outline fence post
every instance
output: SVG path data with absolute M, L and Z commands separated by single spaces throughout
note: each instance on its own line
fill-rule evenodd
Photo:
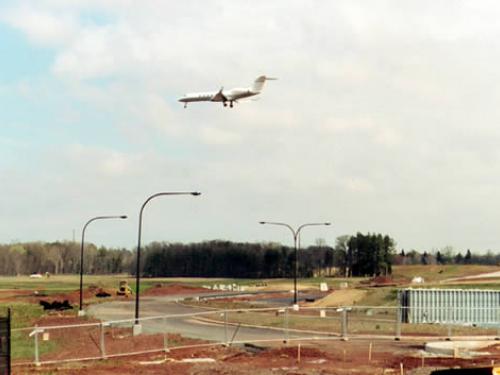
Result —
M 168 340 L 167 323 L 167 318 L 165 317 L 163 318 L 164 332 L 164 352 L 167 353 L 169 352 L 168 344 Z
M 497 307 L 496 309 L 497 311 L 496 323 L 497 327 L 497 336 L 496 334 L 495 340 L 500 340 L 500 308 Z
M 39 332 L 38 329 L 38 325 L 35 325 L 34 330 L 34 337 L 35 355 L 35 366 L 37 366 L 37 367 L 41 365 L 39 355 L 39 340 L 38 336 Z
M 9 307 L 7 310 L 7 316 L 4 318 L 0 317 L 0 373 L 5 374 L 11 375 L 11 310 Z
M 106 358 L 105 341 L 105 324 L 101 322 L 100 325 L 100 346 L 101 356 L 103 359 Z
M 401 339 L 401 333 L 402 315 L 402 308 L 404 307 L 398 306 L 396 310 L 396 325 L 395 340 L 398 341 Z
M 448 309 L 446 314 L 447 318 L 447 334 L 446 341 L 450 341 L 452 336 L 452 321 L 450 315 L 451 313 L 451 309 Z
M 228 313 L 226 309 L 224 312 L 224 324 L 225 346 L 229 346 L 228 331 Z
M 284 342 L 285 344 L 288 343 L 289 339 L 289 314 L 288 307 L 285 307 L 283 318 L 284 318 L 283 322 L 284 326 L 284 331 L 285 335 Z
M 341 310 L 342 315 L 341 322 L 342 322 L 341 327 L 341 336 L 343 341 L 347 341 L 348 340 L 347 335 L 347 308 L 343 307 Z

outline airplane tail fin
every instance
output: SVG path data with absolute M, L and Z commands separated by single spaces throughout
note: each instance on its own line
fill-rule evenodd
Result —
M 254 82 L 252 86 L 251 91 L 257 93 L 261 91 L 262 91 L 263 88 L 266 80 L 276 80 L 277 78 L 266 77 L 265 75 L 261 75 L 263 76 L 259 76 Z

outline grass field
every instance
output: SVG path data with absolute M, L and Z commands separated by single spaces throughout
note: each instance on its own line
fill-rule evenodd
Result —
M 18 331 L 19 328 L 32 327 L 35 321 L 43 316 L 44 312 L 41 306 L 35 304 L 14 302 L 15 303 L 4 304 L 0 304 L 0 316 L 5 316 L 7 312 L 7 308 L 11 308 L 12 324 L 12 357 L 17 360 L 20 359 L 24 359 L 33 358 L 34 348 L 34 340 L 28 336 L 29 331 Z M 49 343 L 47 346 L 46 344 L 40 354 L 42 354 L 57 349 L 53 343 Z
M 500 271 L 500 267 L 496 266 L 478 265 L 407 265 L 403 266 L 393 266 L 393 278 L 404 278 L 410 280 L 414 277 L 417 276 L 423 277 L 426 283 L 439 283 L 450 279 L 463 277 L 498 271 Z
M 341 313 L 333 309 L 327 309 L 325 317 L 319 318 L 320 309 L 302 309 L 298 312 L 290 311 L 287 319 L 283 313 L 279 314 L 274 311 L 245 311 L 230 311 L 227 318 L 229 323 L 256 326 L 267 326 L 277 328 L 286 328 L 337 334 L 341 333 Z M 373 309 L 369 308 L 353 308 L 348 314 L 348 321 L 347 330 L 349 334 L 396 335 L 396 309 L 388 308 Z M 446 336 L 449 332 L 453 335 L 497 335 L 497 328 L 485 328 L 460 325 L 449 326 L 445 324 L 401 324 L 401 334 L 409 335 Z M 224 322 L 225 318 L 220 312 L 214 313 L 204 317 L 213 321 Z M 230 307 L 238 309 L 235 305 Z
M 416 276 L 422 276 L 426 283 L 417 287 L 440 287 L 461 288 L 500 289 L 500 278 L 483 280 L 452 280 L 467 276 L 498 271 L 500 267 L 492 266 L 466 265 L 457 266 L 427 265 L 413 265 L 409 266 L 393 266 L 393 276 L 395 280 L 410 280 Z M 1 297 L 7 294 L 9 290 L 13 293 L 20 291 L 36 291 L 43 292 L 48 295 L 72 292 L 79 290 L 79 275 L 54 275 L 49 278 L 34 279 L 27 276 L 10 277 L 0 276 L 0 306 L 2 306 Z M 146 290 L 158 284 L 182 284 L 194 286 L 199 286 L 219 284 L 235 284 L 246 287 L 250 290 L 293 290 L 293 279 L 271 279 L 193 278 L 141 278 L 141 292 Z M 132 289 L 135 289 L 135 278 L 128 275 L 84 275 L 84 289 L 91 285 L 112 290 L 117 288 L 121 280 L 127 280 Z M 326 282 L 330 288 L 338 289 L 341 283 L 347 282 L 350 287 L 365 287 L 362 283 L 367 278 L 333 278 L 317 277 L 319 278 L 298 279 L 298 289 L 312 288 L 316 290 L 321 282 Z M 397 287 L 384 287 L 382 288 L 368 288 L 369 292 L 362 300 L 357 302 L 358 305 L 395 305 Z M 406 287 L 402 285 L 398 287 Z
M 8 294 L 16 295 L 23 291 L 26 295 L 18 295 L 18 300 L 22 301 L 27 299 L 31 296 L 25 291 L 38 292 L 48 296 L 65 294 L 79 290 L 79 275 L 53 275 L 49 278 L 33 279 L 28 276 L 22 276 L 12 277 L 0 276 L 0 307 L 2 303 L 2 296 L 7 298 Z M 174 284 L 180 284 L 198 287 L 223 284 L 228 285 L 235 284 L 246 287 L 248 291 L 263 290 L 293 290 L 293 279 L 265 279 L 199 278 L 141 278 L 140 288 L 142 292 L 159 284 L 165 285 Z M 90 286 L 95 286 L 111 291 L 116 290 L 121 280 L 126 280 L 135 294 L 135 278 L 128 275 L 84 275 L 84 290 Z M 312 278 L 308 279 L 298 279 L 298 289 L 314 289 L 319 290 L 320 283 L 325 282 L 332 288 L 336 289 L 346 279 L 328 278 Z M 362 278 L 354 278 L 348 281 L 349 285 L 358 285 Z M 98 303 L 97 299 L 86 299 L 84 303 Z
M 62 295 L 79 290 L 79 275 L 53 275 L 49 278 L 34 279 L 27 276 L 9 277 L 0 277 L 0 316 L 5 314 L 7 306 L 12 309 L 13 321 L 13 358 L 18 359 L 31 359 L 33 355 L 33 340 L 27 337 L 27 333 L 16 331 L 20 328 L 31 327 L 45 314 L 40 305 L 27 302 L 33 300 L 31 292 L 38 291 L 49 295 Z M 486 266 L 420 266 L 394 266 L 393 275 L 396 280 L 410 280 L 415 276 L 423 277 L 426 283 L 417 287 L 500 289 L 500 278 L 491 278 L 483 280 L 455 280 L 467 276 L 498 271 L 500 267 Z M 391 307 L 397 304 L 397 289 L 408 285 L 369 288 L 365 282 L 367 278 L 318 278 L 298 279 L 299 289 L 318 289 L 320 282 L 326 282 L 330 288 L 338 289 L 341 283 L 347 282 L 350 288 L 363 288 L 366 292 L 360 300 L 356 300 L 355 306 L 380 306 Z M 238 279 L 220 278 L 216 279 L 206 278 L 142 278 L 141 283 L 141 292 L 160 284 L 181 284 L 193 286 L 200 286 L 218 284 L 236 284 L 246 287 L 250 290 L 277 290 L 288 291 L 293 289 L 293 279 Z M 352 314 L 349 324 L 349 332 L 356 333 L 389 334 L 394 331 L 394 319 L 390 309 L 384 314 L 378 310 L 373 317 L 366 311 L 359 314 Z M 312 318 L 317 311 L 308 315 L 290 314 L 288 324 L 290 328 L 315 330 L 327 332 L 340 332 L 340 317 L 333 312 L 328 313 L 329 318 L 324 319 Z M 229 321 L 235 323 L 267 325 L 273 327 L 284 327 L 284 316 L 273 313 L 230 313 Z M 134 290 L 135 278 L 128 275 L 84 275 L 84 288 L 95 286 L 109 290 L 117 289 L 120 280 L 126 280 Z M 446 327 L 438 325 L 403 325 L 403 334 L 413 334 L 446 335 Z M 210 301 L 206 306 L 222 308 L 244 308 L 262 306 L 258 305 L 252 306 L 251 302 L 237 302 Z M 485 331 L 466 327 L 453 327 L 455 334 L 485 333 Z M 41 354 L 57 351 L 55 341 L 44 345 Z M 89 299 L 87 303 L 95 303 L 97 299 Z M 214 319 L 222 319 L 216 315 Z M 18 294 L 19 298 L 12 298 Z

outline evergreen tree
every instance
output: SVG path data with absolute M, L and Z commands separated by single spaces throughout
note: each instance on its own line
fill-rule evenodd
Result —
M 439 250 L 436 254 L 436 260 L 437 264 L 443 264 L 443 258 Z
M 465 255 L 464 259 L 464 263 L 466 264 L 470 264 L 472 260 L 472 255 L 470 249 L 467 249 L 466 255 Z
M 428 256 L 427 252 L 424 251 L 424 252 L 421 257 L 421 264 L 426 265 L 428 264 Z

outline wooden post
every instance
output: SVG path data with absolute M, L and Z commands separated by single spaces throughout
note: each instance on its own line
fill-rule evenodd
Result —
M 372 342 L 369 343 L 369 348 L 368 361 L 371 361 L 372 359 Z
M 38 333 L 39 333 L 37 324 L 36 326 L 35 324 L 34 331 L 34 340 L 35 358 L 35 366 L 39 367 L 41 365 L 40 361 L 39 352 L 39 342 Z
M 404 375 L 404 366 L 402 362 L 400 364 L 400 374 L 403 375 Z
M 342 330 L 341 336 L 343 341 L 347 341 L 348 340 L 347 335 L 347 312 L 346 308 L 342 308 L 341 314 L 341 332 Z
M 286 307 L 284 311 L 283 319 L 284 331 L 285 335 L 284 339 L 284 343 L 288 343 L 289 339 L 289 314 L 288 307 Z
M 167 319 L 165 316 L 163 319 L 164 339 L 164 353 L 168 353 L 169 352 L 168 343 L 168 338 L 167 323 Z
M 402 308 L 400 307 L 398 307 L 396 311 L 396 325 L 395 340 L 398 341 L 401 339 L 401 333 L 402 315 Z
M 299 342 L 298 346 L 297 355 L 297 362 L 300 363 L 301 359 L 301 345 Z
M 105 341 L 105 326 L 101 321 L 100 328 L 100 344 L 101 358 L 106 358 Z
M 227 346 L 229 345 L 228 336 L 228 313 L 226 309 L 224 312 L 224 336 L 225 346 Z

